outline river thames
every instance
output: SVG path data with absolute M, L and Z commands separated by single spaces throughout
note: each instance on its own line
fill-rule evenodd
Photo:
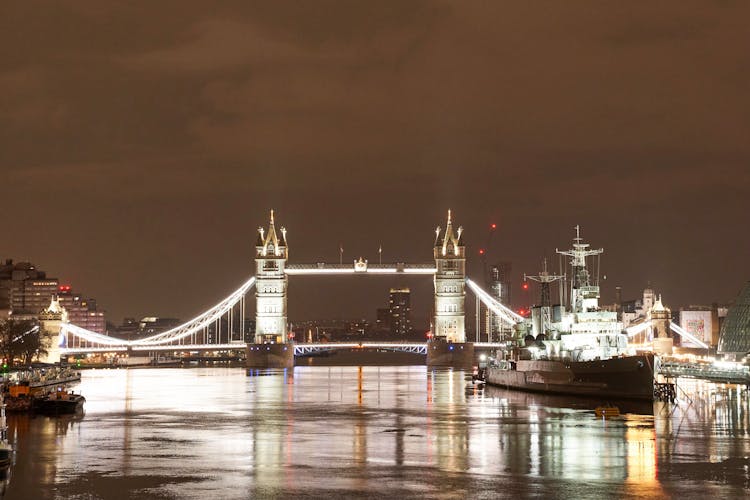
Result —
M 86 396 L 85 414 L 69 417 L 9 416 L 9 434 L 15 449 L 14 462 L 4 483 L 5 499 L 258 498 L 520 498 L 693 497 L 740 498 L 748 495 L 750 484 L 750 431 L 747 393 L 733 387 L 681 380 L 677 406 L 655 403 L 652 414 L 631 413 L 605 421 L 596 418 L 592 410 L 599 402 L 537 395 L 473 386 L 469 374 L 459 370 L 429 370 L 423 366 L 299 366 L 292 370 L 259 372 L 249 377 L 243 368 L 190 368 L 87 370 L 76 388 Z M 645 412 L 642 408 L 620 407 L 625 411 Z

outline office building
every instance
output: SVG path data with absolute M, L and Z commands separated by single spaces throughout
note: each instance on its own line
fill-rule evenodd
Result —
M 398 337 L 403 337 L 409 334 L 411 330 L 410 293 L 410 288 L 391 288 L 389 300 L 389 322 L 391 334 Z

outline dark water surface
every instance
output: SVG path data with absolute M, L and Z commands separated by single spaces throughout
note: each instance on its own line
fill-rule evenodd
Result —
M 462 370 L 429 370 L 423 366 L 343 367 L 308 366 L 249 377 L 242 368 L 85 370 L 79 389 L 86 396 L 85 415 L 61 418 L 10 416 L 10 434 L 17 453 L 5 485 L 5 499 L 268 498 L 407 498 L 551 498 L 694 497 L 741 498 L 750 494 L 750 446 L 748 394 L 736 388 L 684 381 L 677 406 L 654 405 L 654 415 L 629 414 L 607 421 L 597 420 L 592 412 L 596 402 L 475 388 Z

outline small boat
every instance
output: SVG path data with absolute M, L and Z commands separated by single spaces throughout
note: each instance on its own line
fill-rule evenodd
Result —
M 26 412 L 31 410 L 33 398 L 31 392 L 29 381 L 18 381 L 7 386 L 4 396 L 4 401 L 7 412 Z
M 79 394 L 65 392 L 58 388 L 58 391 L 54 391 L 42 397 L 35 398 L 33 406 L 34 411 L 39 413 L 51 415 L 64 414 L 69 414 L 74 413 L 83 407 L 85 401 L 85 397 Z
M 602 418 L 606 419 L 607 418 L 616 417 L 620 415 L 619 407 L 613 406 L 608 405 L 606 406 L 601 406 L 597 407 L 594 411 L 597 418 Z

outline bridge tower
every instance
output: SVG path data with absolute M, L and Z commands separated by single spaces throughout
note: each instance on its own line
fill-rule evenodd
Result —
M 434 247 L 434 257 L 436 265 L 436 272 L 434 278 L 434 291 L 435 297 L 433 326 L 432 330 L 433 336 L 436 340 L 444 340 L 451 343 L 465 343 L 465 248 L 462 236 L 463 229 L 460 227 L 454 232 L 451 213 L 449 209 L 446 228 L 443 233 L 439 225 L 436 229 L 436 235 Z
M 274 213 L 271 209 L 269 227 L 267 233 L 261 226 L 258 230 L 259 234 L 256 243 L 256 323 L 255 344 L 270 343 L 285 344 L 287 340 L 287 290 L 288 282 L 285 270 L 288 254 L 286 231 L 285 227 L 280 228 L 281 237 L 278 236 L 275 228 Z

